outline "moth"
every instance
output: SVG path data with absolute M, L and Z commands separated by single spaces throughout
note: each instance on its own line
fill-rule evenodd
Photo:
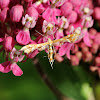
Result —
M 36 44 L 30 44 L 25 46 L 20 49 L 23 51 L 25 51 L 23 52 L 28 54 L 32 52 L 37 49 L 40 51 L 47 49 L 48 51 L 48 57 L 51 67 L 53 68 L 54 57 L 52 56 L 56 55 L 55 48 L 54 50 L 54 45 L 56 45 L 56 43 L 64 43 L 65 42 L 74 43 L 78 40 L 82 38 L 83 36 L 81 33 L 81 28 L 76 28 L 78 29 L 74 30 L 73 34 L 68 35 L 62 38 L 56 40 L 52 40 L 49 38 L 48 37 L 48 41 L 44 43 Z

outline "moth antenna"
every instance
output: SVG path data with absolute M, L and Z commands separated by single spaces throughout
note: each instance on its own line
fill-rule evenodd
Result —
M 45 36 L 36 30 L 35 31 L 44 37 L 47 37 Z

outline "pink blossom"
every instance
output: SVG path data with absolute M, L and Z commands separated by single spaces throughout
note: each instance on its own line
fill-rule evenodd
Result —
M 0 0 L 0 8 L 2 8 L 2 9 L 8 6 L 8 5 L 10 1 L 11 0 Z
M 24 54 L 28 57 L 26 58 L 31 58 L 31 59 L 35 57 L 39 52 L 37 49 L 32 52 L 28 54 Z M 31 44 L 36 44 L 36 42 L 35 41 L 31 41 L 30 45 Z
M 74 5 L 72 6 L 76 7 L 81 5 L 81 1 L 83 0 L 68 0 Z
M 95 59 L 96 66 L 100 66 L 100 57 L 98 55 Z
M 92 48 L 91 46 L 90 51 L 94 54 L 96 54 L 99 48 L 99 44 L 94 42 L 92 44 Z
M 45 20 L 49 22 L 53 22 L 57 23 L 57 18 L 56 17 L 61 15 L 61 13 L 60 9 L 55 8 L 51 8 L 49 7 L 43 12 L 42 16 Z
M 45 7 L 42 5 L 44 4 L 42 4 L 37 1 L 38 2 L 36 2 L 31 6 L 35 7 L 39 14 L 40 14 L 44 13 L 42 12 L 45 11 Z M 39 3 L 39 4 L 38 5 L 38 3 Z
M 24 73 L 22 71 L 16 63 L 12 63 L 11 61 L 7 61 L 1 64 L 0 65 L 0 71 L 3 73 L 7 73 L 11 71 L 12 69 L 13 74 L 16 76 L 20 76 Z
M 0 13 L 0 21 L 3 22 L 6 20 L 7 16 L 7 14 L 8 8 L 4 8 Z
M 95 40 L 94 38 L 95 43 L 99 44 L 100 46 L 100 32 L 98 32 L 95 36 Z
M 19 51 L 14 48 L 13 48 L 10 54 L 10 58 L 11 60 L 12 58 L 13 62 L 20 62 L 24 59 L 24 55 L 22 55 L 22 51 Z
M 93 56 L 91 52 L 89 51 L 87 52 L 85 52 L 82 57 L 85 62 L 90 62 L 92 60 Z
M 69 0 L 58 0 L 60 1 L 54 0 L 50 0 L 53 5 L 54 3 L 56 7 L 60 7 L 59 6 L 63 5 L 64 2 Z
M 62 62 L 64 59 L 65 58 L 61 57 L 58 53 L 57 55 L 56 53 L 55 58 L 58 62 Z
M 9 52 L 12 50 L 15 44 L 15 39 L 14 41 L 13 37 L 9 36 L 5 38 L 3 42 L 3 46 L 6 51 Z
M 86 30 L 88 29 L 83 29 L 82 32 L 84 35 L 83 39 L 84 43 L 88 46 L 91 47 L 91 44 L 88 31 Z
M 69 23 L 68 19 L 63 16 L 60 18 L 58 18 L 58 26 L 61 28 L 67 29 L 69 25 Z
M 72 12 L 73 6 L 70 2 L 66 2 L 61 6 L 61 13 L 62 13 L 62 15 L 63 15 L 66 17 Z M 65 8 L 67 8 L 65 9 Z M 68 9 L 66 10 L 66 9 Z
M 89 28 L 93 26 L 93 23 L 94 21 L 91 16 L 87 16 L 89 17 L 85 17 L 84 23 L 84 27 Z
M 75 55 L 71 55 L 71 63 L 74 67 L 75 66 L 79 65 L 79 58 Z
M 48 35 L 51 35 L 55 33 L 57 29 L 56 30 L 55 23 L 53 22 L 47 22 L 45 19 L 43 22 L 42 31 Z
M 82 52 L 81 51 L 77 51 L 75 54 L 79 59 L 80 61 L 82 57 Z
M 72 11 L 68 17 L 68 19 L 70 22 L 71 23 L 75 23 L 78 17 L 77 13 L 74 11 Z
M 60 38 L 64 37 L 63 29 L 60 28 L 60 30 L 59 28 L 55 34 L 56 39 L 60 39 Z
M 100 20 L 100 12 L 99 14 L 100 10 L 100 7 L 95 7 L 94 10 L 93 17 L 98 20 Z
M 35 27 L 36 23 L 36 20 L 32 18 L 34 17 L 31 17 L 27 14 L 26 13 L 25 17 L 22 18 L 22 24 L 25 25 L 26 28 L 31 28 Z
M 0 38 L 0 42 L 2 42 L 4 39 L 5 38 Z
M 39 15 L 37 11 L 34 7 L 30 7 L 26 10 L 26 14 L 27 14 L 35 20 L 39 19 L 38 18 L 38 14 Z
M 28 44 L 30 41 L 30 34 L 29 30 L 20 30 L 16 36 L 16 39 L 19 44 L 24 45 Z
M 19 22 L 22 16 L 22 14 L 24 10 L 22 5 L 16 5 L 12 7 L 10 11 L 10 16 L 11 20 L 15 22 Z
M 94 28 L 91 28 L 89 31 L 89 35 L 91 39 L 94 39 L 97 32 Z
M 68 58 L 69 60 L 70 58 L 70 51 L 72 47 L 74 44 L 72 43 L 66 43 L 62 46 L 61 47 L 59 50 L 59 55 L 62 56 L 66 54 L 66 55 Z

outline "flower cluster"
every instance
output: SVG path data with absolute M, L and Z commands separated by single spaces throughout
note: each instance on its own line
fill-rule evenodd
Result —
M 94 28 L 90 28 L 88 31 L 85 27 L 82 31 L 84 34 L 84 35 L 83 39 L 76 44 L 74 45 L 74 49 L 72 49 L 71 56 L 71 60 L 70 60 L 72 65 L 75 66 L 79 65 L 80 61 L 87 62 L 89 66 L 90 70 L 94 72 L 95 71 L 97 71 L 100 77 L 100 51 L 99 53 L 100 49 L 100 32 L 99 32 Z M 100 26 L 99 27 L 100 23 L 100 12 L 99 14 L 100 9 L 99 4 L 100 6 L 100 1 L 99 3 L 100 0 L 96 0 L 98 1 L 93 3 L 92 0 L 89 1 L 90 8 L 94 8 L 94 11 L 92 15 L 98 25 L 99 28 Z M 91 24 L 94 22 L 90 22 Z M 92 19 L 91 16 L 90 19 Z M 89 23 L 90 27 L 91 27 L 91 26 Z
M 70 49 L 76 51 L 77 45 L 76 43 L 79 43 L 80 40 L 83 36 L 84 45 L 91 47 L 90 34 L 88 31 L 88 28 L 92 27 L 94 21 L 93 20 L 91 16 L 93 12 L 93 11 L 89 6 L 89 1 L 87 0 L 34 0 L 0 0 L 0 29 L 1 27 L 0 36 L 0 41 L 1 47 L 0 52 L 5 52 L 6 58 L 6 62 L 0 64 L 0 71 L 4 73 L 7 73 L 12 70 L 13 74 L 17 76 L 18 76 L 22 75 L 22 71 L 17 64 L 17 62 L 22 62 L 24 58 L 24 55 L 22 55 L 22 51 L 18 50 L 15 49 L 15 45 L 18 45 L 23 46 L 29 44 L 37 44 L 47 42 L 48 38 L 52 39 L 50 40 L 58 39 L 62 38 L 70 34 L 82 32 L 81 36 L 75 44 L 67 42 L 59 43 L 55 44 L 54 47 L 56 52 L 58 53 L 55 58 L 58 59 L 59 62 L 63 60 L 62 56 L 66 54 L 67 58 L 71 58 L 71 62 L 73 58 L 77 59 L 74 57 L 70 56 Z M 35 50 L 29 54 L 25 54 L 27 58 L 32 58 L 36 56 L 39 52 L 37 49 Z M 32 40 L 32 36 L 33 37 L 37 38 L 34 40 Z M 97 38 L 93 40 L 98 42 Z M 75 45 L 75 50 L 74 50 L 73 46 Z M 8 61 L 8 59 L 9 58 L 12 60 Z M 41 35 L 37 33 L 39 33 L 40 31 Z

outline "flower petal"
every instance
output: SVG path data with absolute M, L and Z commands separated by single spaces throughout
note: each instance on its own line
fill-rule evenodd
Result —
M 12 67 L 12 71 L 15 76 L 20 76 L 24 73 L 23 72 L 20 68 L 16 63 L 15 63 L 11 65 Z

